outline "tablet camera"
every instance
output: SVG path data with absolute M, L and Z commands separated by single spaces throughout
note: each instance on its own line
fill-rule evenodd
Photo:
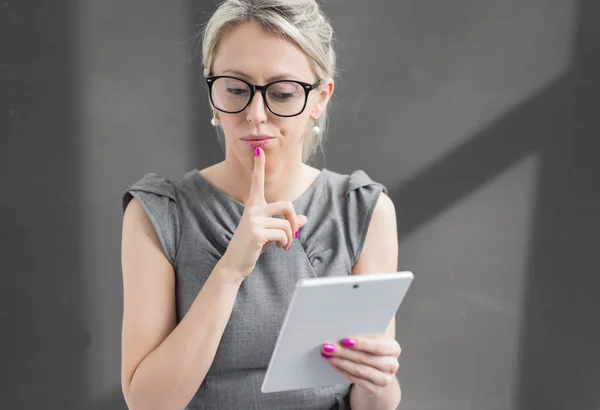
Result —
M 355 289 L 359 287 L 359 285 L 358 284 L 354 284 L 353 287 Z

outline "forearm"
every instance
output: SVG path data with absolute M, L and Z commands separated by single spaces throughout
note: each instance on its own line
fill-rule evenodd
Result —
M 217 264 L 183 319 L 165 340 L 139 364 L 125 393 L 126 400 L 130 409 L 157 409 L 164 410 L 185 408 L 195 394 L 206 375 L 214 359 L 215 354 L 232 311 L 241 281 L 230 281 L 226 277 L 234 277 Z
M 401 398 L 401 389 L 397 378 L 395 376 L 393 382 L 380 394 L 376 396 L 371 396 L 367 391 L 356 385 L 353 385 L 350 392 L 350 406 L 352 410 L 395 410 L 399 405 Z

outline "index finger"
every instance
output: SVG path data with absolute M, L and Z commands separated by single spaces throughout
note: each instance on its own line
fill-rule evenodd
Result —
M 265 165 L 266 159 L 264 153 L 261 148 L 254 148 L 254 164 L 249 197 L 248 204 L 260 204 L 265 203 L 264 192 Z

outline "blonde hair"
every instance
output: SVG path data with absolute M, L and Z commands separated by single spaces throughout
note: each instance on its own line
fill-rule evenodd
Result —
M 301 48 L 308 57 L 318 80 L 324 80 L 335 77 L 336 57 L 332 46 L 333 30 L 328 20 L 319 7 L 315 0 L 227 0 L 221 3 L 204 28 L 198 35 L 203 35 L 202 44 L 202 61 L 205 76 L 212 74 L 213 65 L 221 37 L 226 30 L 240 24 L 252 21 L 257 22 L 267 31 L 281 35 Z M 324 135 L 327 125 L 327 113 L 326 108 L 314 124 L 320 127 L 321 132 L 315 136 L 312 130 L 312 126 L 307 127 L 302 157 L 305 162 L 322 146 Z

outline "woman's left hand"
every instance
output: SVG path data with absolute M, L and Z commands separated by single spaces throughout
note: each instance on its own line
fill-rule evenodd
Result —
M 391 384 L 395 381 L 395 375 L 399 366 L 398 359 L 401 353 L 401 348 L 396 340 L 388 338 L 348 338 L 339 343 L 327 343 L 322 346 L 322 357 L 330 363 L 334 368 L 357 386 L 363 389 L 370 395 L 379 395 Z

